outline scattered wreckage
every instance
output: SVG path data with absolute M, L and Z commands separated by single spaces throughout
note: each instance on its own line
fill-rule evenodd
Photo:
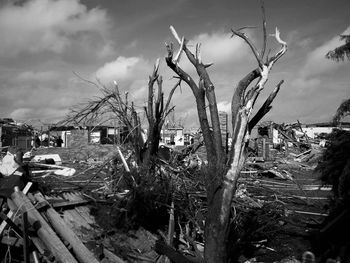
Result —
M 39 149 L 35 155 L 8 152 L 1 161 L 0 170 L 3 179 L 14 178 L 9 181 L 7 191 L 1 183 L 2 207 L 0 233 L 1 245 L 7 252 L 2 255 L 7 260 L 11 257 L 20 262 L 51 262 L 55 260 L 61 262 L 163 262 L 168 258 L 175 262 L 200 262 L 203 256 L 204 242 L 204 222 L 207 204 L 205 188 L 200 177 L 201 166 L 205 161 L 197 150 L 203 148 L 201 143 L 179 150 L 164 146 L 160 151 L 160 157 L 155 174 L 157 178 L 145 183 L 149 179 L 140 177 L 133 173 L 135 166 L 131 150 L 123 147 L 114 147 L 114 154 L 104 159 L 93 158 L 62 160 L 60 155 L 54 153 L 55 148 L 47 148 L 47 152 L 41 153 Z M 281 135 L 289 141 L 288 148 L 269 148 L 275 155 L 266 155 L 259 149 L 250 155 L 241 176 L 232 209 L 235 214 L 234 219 L 239 227 L 248 219 L 254 221 L 257 227 L 252 227 L 251 234 L 245 233 L 239 228 L 237 246 L 242 248 L 251 247 L 280 260 L 282 255 L 286 258 L 297 245 L 286 248 L 280 248 L 276 236 L 287 234 L 306 238 L 312 229 L 309 225 L 320 223 L 327 215 L 327 211 L 322 208 L 327 201 L 331 187 L 321 185 L 312 172 L 316 160 L 323 148 L 313 143 L 306 149 L 289 135 Z M 140 201 L 140 196 L 146 201 L 152 198 L 147 191 L 154 191 L 159 183 L 165 180 L 168 184 L 157 192 L 158 198 L 153 204 L 163 206 L 168 223 L 164 224 L 163 215 L 149 213 L 145 210 L 136 212 L 131 207 Z M 118 220 L 126 224 L 138 217 L 163 223 L 151 232 L 149 221 L 145 228 L 128 228 L 127 234 L 119 232 L 115 226 Z M 249 253 L 244 252 L 237 262 L 254 262 L 255 255 L 249 258 Z M 262 261 L 265 255 L 258 255 Z M 31 173 L 27 179 L 26 172 Z

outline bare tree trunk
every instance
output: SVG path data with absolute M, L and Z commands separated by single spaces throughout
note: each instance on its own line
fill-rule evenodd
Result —
M 159 62 L 158 58 L 152 74 L 149 78 L 148 89 L 148 105 L 145 109 L 148 121 L 148 134 L 147 139 L 146 146 L 143 158 L 143 165 L 150 167 L 152 157 L 156 157 L 158 152 L 159 144 L 161 137 L 161 131 L 164 124 L 165 120 L 168 115 L 175 107 L 170 107 L 170 103 L 173 95 L 177 87 L 180 86 L 181 81 L 178 81 L 171 90 L 169 94 L 168 99 L 164 106 L 164 94 L 162 90 L 162 77 L 158 75 Z M 157 83 L 157 98 L 158 99 L 154 100 L 154 84 Z
M 258 63 L 258 68 L 253 70 L 239 82 L 233 95 L 231 108 L 232 112 L 232 139 L 233 143 L 227 162 L 222 150 L 220 126 L 214 87 L 205 69 L 211 65 L 204 65 L 201 60 L 200 49 L 200 44 L 196 45 L 195 55 L 187 48 L 185 39 L 179 37 L 174 28 L 170 27 L 172 34 L 181 47 L 175 56 L 173 45 L 167 45 L 168 53 L 166 60 L 169 67 L 184 81 L 188 84 L 194 95 L 197 106 L 197 110 L 207 152 L 208 167 L 206 182 L 207 186 L 208 208 L 205 230 L 205 250 L 204 255 L 205 262 L 223 263 L 228 261 L 228 238 L 230 225 L 232 200 L 235 194 L 237 181 L 246 158 L 246 146 L 248 142 L 251 128 L 270 110 L 271 104 L 279 89 L 280 83 L 250 123 L 249 121 L 254 105 L 268 78 L 269 73 L 273 65 L 287 50 L 287 44 L 279 38 L 279 32 L 276 27 L 275 35 L 277 42 L 281 45 L 281 49 L 273 56 L 264 60 L 267 38 L 264 9 L 262 5 L 263 15 L 263 30 L 264 36 L 263 47 L 260 54 L 247 36 L 239 30 L 232 30 L 232 34 L 241 38 L 249 45 Z M 199 77 L 198 86 L 194 81 L 192 77 L 181 69 L 178 63 L 183 51 L 196 70 Z M 212 128 L 210 130 L 206 107 L 205 96 L 209 104 L 209 111 Z M 258 82 L 249 89 L 249 85 L 257 78 Z

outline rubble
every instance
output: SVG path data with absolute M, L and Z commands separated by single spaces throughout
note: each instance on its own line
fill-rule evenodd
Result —
M 31 180 L 39 186 L 40 193 L 35 190 L 27 196 L 37 212 L 45 215 L 45 220 L 60 239 L 65 235 L 59 232 L 49 218 L 57 213 L 64 219 L 65 229 L 70 229 L 77 237 L 76 241 L 84 245 L 98 262 L 164 262 L 166 256 L 177 262 L 186 262 L 180 260 L 200 261 L 203 256 L 204 244 L 204 229 L 207 200 L 202 171 L 204 160 L 195 152 L 174 150 L 167 160 L 161 160 L 157 163 L 153 178 L 146 177 L 146 172 L 134 165 L 132 153 L 127 147 L 115 147 L 106 151 L 102 145 L 100 150 L 96 145 L 87 149 L 88 154 L 79 149 L 40 148 L 32 152 L 26 163 L 30 167 Z M 314 229 L 309 226 L 320 222 L 328 215 L 328 211 L 323 209 L 328 200 L 331 188 L 320 184 L 316 175 L 312 173 L 315 164 L 323 152 L 323 148 L 309 141 L 310 148 L 305 149 L 285 128 L 283 138 L 294 141 L 286 147 L 259 145 L 269 154 L 259 156 L 250 156 L 241 174 L 232 208 L 234 216 L 232 222 L 236 227 L 232 237 L 237 246 L 235 253 L 241 256 L 239 262 L 273 262 L 281 262 L 292 255 L 299 260 L 304 251 L 311 248 L 308 238 Z M 3 244 L 10 244 L 11 248 L 23 240 L 11 231 L 9 227 L 6 233 L 10 233 L 11 241 L 8 234 L 1 236 Z M 35 251 L 41 259 L 48 258 L 47 250 L 52 254 L 56 253 L 52 247 L 43 249 L 39 244 Z M 10 217 L 17 225 L 19 212 L 16 208 L 12 208 Z M 40 236 L 32 239 L 45 244 L 49 241 Z M 72 253 L 68 244 L 68 252 L 81 263 L 76 252 Z M 299 238 L 295 243 L 287 241 L 291 236 Z M 51 158 L 55 164 L 49 164 Z

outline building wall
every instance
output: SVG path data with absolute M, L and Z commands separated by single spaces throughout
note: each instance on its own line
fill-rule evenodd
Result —
M 166 144 L 171 144 L 172 137 L 174 140 L 175 146 L 181 146 L 185 145 L 185 141 L 184 132 L 183 128 L 174 128 L 170 129 L 163 129 L 161 132 L 161 138 L 163 143 Z
M 303 130 L 307 135 L 309 137 L 313 139 L 319 135 L 319 134 L 324 133 L 328 134 L 331 133 L 334 128 L 337 128 L 335 127 L 307 127 L 303 128 Z M 345 130 L 350 130 L 350 128 L 342 128 Z
M 16 126 L 9 126 L 3 125 L 5 126 L 0 126 L 0 147 L 4 147 L 8 146 L 13 147 L 20 148 L 24 150 L 28 150 L 31 148 L 32 136 L 30 131 L 18 131 Z
M 183 146 L 184 144 L 184 138 L 183 129 L 179 130 L 176 131 L 175 140 L 175 145 L 178 146 Z
M 228 114 L 226 112 L 220 111 L 219 114 L 220 127 L 222 140 L 222 145 L 225 149 L 226 151 L 228 140 Z

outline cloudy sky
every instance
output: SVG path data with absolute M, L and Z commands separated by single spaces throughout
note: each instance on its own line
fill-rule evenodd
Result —
M 228 112 L 235 85 L 248 71 L 256 67 L 256 62 L 246 45 L 239 38 L 230 38 L 230 29 L 246 26 L 257 26 L 246 31 L 257 46 L 261 46 L 261 16 L 260 3 L 256 0 L 132 0 L 128 1 L 116 0 L 0 0 L 0 117 L 11 117 L 17 120 L 38 121 L 50 123 L 63 119 L 70 107 L 99 95 L 99 90 L 80 78 L 97 81 L 111 87 L 113 79 L 117 81 L 121 89 L 129 92 L 136 104 L 142 106 L 145 102 L 148 77 L 157 58 L 161 58 L 160 72 L 164 77 L 164 89 L 168 92 L 175 83 L 172 72 L 165 65 L 164 58 L 166 51 L 164 43 L 174 42 L 168 26 L 173 25 L 180 35 L 190 40 L 190 44 L 202 43 L 202 57 L 204 62 L 214 62 L 209 72 L 216 89 L 220 109 Z M 350 22 L 349 18 L 350 0 L 297 0 L 291 1 L 267 0 L 265 4 L 269 34 L 273 32 L 276 25 L 280 30 L 282 39 L 287 41 L 289 50 L 274 67 L 261 99 L 265 98 L 282 78 L 285 82 L 267 118 L 279 122 L 293 122 L 299 120 L 304 123 L 328 121 L 343 100 L 350 97 L 350 62 L 337 63 L 324 58 L 327 51 L 341 44 L 338 35 L 350 32 Z M 174 95 L 173 103 L 176 107 L 176 118 L 188 127 L 195 126 L 197 120 L 193 97 L 185 83 Z M 193 70 L 185 60 L 180 63 L 189 73 L 194 74 Z M 271 36 L 268 44 L 272 52 L 278 47 Z

